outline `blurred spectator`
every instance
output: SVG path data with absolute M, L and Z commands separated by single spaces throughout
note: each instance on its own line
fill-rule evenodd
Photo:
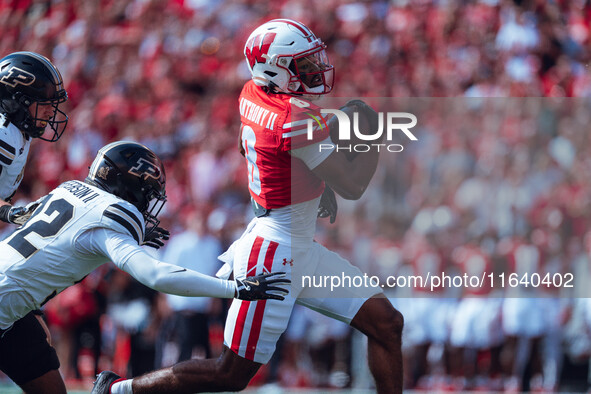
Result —
M 185 227 L 178 214 L 184 206 L 206 205 L 219 240 L 227 245 L 250 216 L 243 158 L 236 152 L 240 118 L 236 117 L 237 96 L 248 75 L 243 56 L 244 40 L 256 25 L 279 16 L 300 20 L 326 40 L 337 77 L 333 97 L 455 97 L 446 100 L 406 101 L 418 118 L 418 143 L 406 144 L 403 153 L 382 155 L 380 166 L 367 194 L 354 209 L 342 202 L 336 229 L 320 222 L 318 233 L 337 248 L 353 255 L 354 264 L 368 264 L 382 278 L 410 268 L 421 269 L 421 255 L 438 254 L 443 271 L 451 266 L 451 251 L 473 239 L 499 272 L 505 270 L 510 258 L 497 253 L 505 240 L 532 235 L 532 245 L 540 252 L 540 272 L 574 272 L 577 282 L 589 277 L 589 253 L 585 239 L 591 223 L 591 152 L 588 129 L 591 119 L 591 88 L 590 55 L 591 3 L 587 1 L 476 0 L 470 1 L 355 1 L 268 0 L 196 1 L 124 0 L 80 2 L 69 0 L 31 1 L 6 1 L 0 4 L 0 54 L 29 49 L 52 58 L 64 74 L 72 129 L 57 144 L 32 146 L 29 165 L 16 199 L 35 200 L 63 180 L 81 177 L 98 147 L 111 140 L 127 138 L 143 142 L 166 159 L 168 203 L 161 218 L 173 229 Z M 151 369 L 160 305 L 151 293 L 136 298 L 117 270 L 107 290 L 109 315 L 102 315 L 103 351 L 122 375 L 130 355 L 125 349 L 133 343 L 133 374 L 139 374 L 138 356 Z M 561 327 L 534 333 L 555 344 L 561 333 L 565 341 L 559 352 L 577 363 L 591 355 L 591 331 L 586 323 L 590 308 L 578 299 L 559 313 Z M 392 296 L 407 318 L 406 346 L 422 345 L 421 354 L 407 350 L 405 356 L 436 361 L 435 367 L 446 373 L 449 329 L 433 340 L 446 342 L 429 352 L 414 302 L 402 289 L 393 289 Z M 384 237 L 383 217 L 397 224 L 393 262 L 384 262 L 382 247 L 372 249 L 370 239 Z M 545 387 L 561 388 L 560 368 L 557 362 L 543 373 Z M 424 364 L 407 383 L 417 382 L 429 370 Z M 586 375 L 581 389 L 570 380 L 570 390 L 586 391 Z M 448 322 L 463 317 L 451 314 L 442 318 Z M 431 232 L 429 237 L 417 235 L 417 230 Z M 552 269 L 544 261 L 560 261 Z M 556 360 L 555 347 L 548 358 Z M 130 314 L 118 321 L 121 312 Z
M 214 312 L 214 305 L 219 305 L 214 299 L 202 297 L 184 297 L 172 295 L 165 295 L 167 305 L 170 311 L 159 328 L 156 343 L 156 356 L 155 365 L 156 369 L 178 363 L 196 356 L 200 358 L 212 358 L 209 329 L 209 314 Z M 167 245 L 163 256 L 163 260 L 213 277 L 222 264 L 216 258 L 221 254 L 222 250 L 220 241 L 210 234 L 202 212 L 188 208 L 182 212 L 182 218 L 184 231 L 172 236 Z
M 52 303 L 45 308 L 48 323 L 51 327 L 52 335 L 55 339 L 55 346 L 58 356 L 62 356 L 63 369 L 66 376 L 81 380 L 82 372 L 79 363 L 82 350 L 87 348 L 92 356 L 92 369 L 85 374 L 88 378 L 99 372 L 99 360 L 101 348 L 101 338 L 99 322 L 100 313 L 104 313 L 101 307 L 102 296 L 97 289 L 102 280 L 94 274 L 88 277 L 78 284 L 67 289 L 58 295 Z
M 346 345 L 350 332 L 350 327 L 343 323 L 319 314 L 309 309 L 296 305 L 292 314 L 281 352 L 283 356 L 279 370 L 279 381 L 286 387 L 320 387 L 343 388 L 350 385 L 350 373 L 349 366 L 350 351 Z
M 157 329 L 160 324 L 161 318 L 156 307 L 156 296 L 157 292 L 141 284 L 129 275 L 117 269 L 112 272 L 108 294 L 106 317 L 110 322 L 107 326 L 112 327 L 112 343 L 111 343 L 113 366 L 123 376 L 136 376 L 147 372 L 153 369 L 155 357 L 155 341 Z

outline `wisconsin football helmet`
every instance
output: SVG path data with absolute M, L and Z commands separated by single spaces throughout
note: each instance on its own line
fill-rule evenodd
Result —
M 58 107 L 67 100 L 67 94 L 64 88 L 61 75 L 57 68 L 44 56 L 31 52 L 15 52 L 0 59 L 0 112 L 4 113 L 9 121 L 30 137 L 37 138 L 52 142 L 56 141 L 60 138 L 66 127 L 69 117 Z M 45 138 L 44 134 L 48 125 L 54 134 Z M 46 109 L 49 105 L 50 109 Z
M 302 23 L 288 19 L 274 19 L 260 26 L 252 32 L 247 41 L 244 50 L 244 54 L 254 82 L 259 86 L 266 87 L 275 92 L 305 95 L 321 95 L 329 93 L 332 89 L 334 78 L 334 67 L 330 64 L 326 51 L 326 45 L 309 29 Z
M 157 217 L 166 201 L 166 195 L 165 188 L 166 178 L 163 164 L 156 154 L 142 144 L 126 141 L 121 141 L 109 144 L 100 149 L 90 168 L 86 182 L 98 187 L 127 201 L 134 205 L 144 217 L 146 225 L 145 238 L 159 225 Z

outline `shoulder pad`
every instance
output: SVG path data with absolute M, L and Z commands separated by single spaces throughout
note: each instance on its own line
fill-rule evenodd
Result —
M 284 148 L 288 150 L 295 149 L 318 143 L 329 137 L 329 128 L 327 122 L 331 115 L 329 114 L 322 114 L 319 106 L 299 98 L 292 97 L 290 100 L 291 108 L 289 117 L 282 127 L 282 136 Z M 308 128 L 310 123 L 312 127 L 310 131 Z
M 108 224 L 110 228 L 117 230 L 117 231 L 130 234 L 140 245 L 143 241 L 144 237 L 144 223 L 143 218 L 134 206 L 125 202 L 119 202 L 108 206 L 103 213 L 103 223 Z
M 304 111 L 310 111 L 319 112 L 321 108 L 321 107 L 314 103 L 301 98 L 295 97 L 290 97 L 289 102 L 292 107 L 292 109 L 297 110 L 295 109 L 300 109 Z
M 295 97 L 291 97 L 289 101 L 291 103 L 290 104 L 303 109 L 308 109 L 312 107 L 312 104 L 309 102 Z

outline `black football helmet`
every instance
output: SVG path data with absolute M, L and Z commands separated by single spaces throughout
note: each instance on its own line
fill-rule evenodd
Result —
M 57 68 L 44 56 L 31 52 L 15 52 L 0 59 L 0 112 L 4 113 L 7 119 L 28 136 L 52 142 L 56 141 L 60 138 L 66 127 L 69 118 L 63 111 L 59 109 L 59 105 L 67 100 L 67 94 L 64 88 L 61 75 Z M 48 124 L 51 128 L 54 135 L 47 137 L 43 136 Z M 51 115 L 45 110 L 46 106 L 51 106 Z M 32 103 L 37 105 L 31 107 Z
M 90 168 L 86 182 L 98 187 L 127 201 L 134 205 L 144 217 L 146 224 L 145 237 L 160 223 L 157 217 L 166 201 L 165 185 L 166 179 L 163 163 L 150 149 L 139 143 L 126 141 L 122 141 L 109 144 L 100 149 Z

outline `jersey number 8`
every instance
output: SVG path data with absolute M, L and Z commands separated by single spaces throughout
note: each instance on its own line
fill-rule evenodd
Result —
M 242 130 L 242 144 L 245 151 L 245 155 L 247 159 L 248 167 L 248 171 L 249 187 L 252 192 L 257 195 L 260 195 L 261 191 L 261 186 L 259 169 L 256 163 L 257 161 L 257 153 L 255 149 L 256 137 L 254 130 L 249 125 L 243 125 Z

